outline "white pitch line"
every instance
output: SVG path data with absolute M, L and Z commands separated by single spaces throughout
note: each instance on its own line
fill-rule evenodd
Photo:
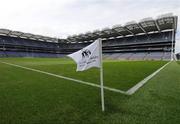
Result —
M 105 86 L 104 87 L 105 90 L 113 91 L 114 92 L 121 93 L 127 95 L 131 95 L 133 94 L 148 81 L 153 77 L 164 68 L 171 62 L 169 62 L 163 66 L 150 75 L 145 78 L 134 86 L 127 91 L 123 91 L 118 89 L 112 88 Z M 21 68 L 28 70 L 29 70 L 41 73 L 48 75 L 49 75 L 60 78 L 72 81 L 83 84 L 95 87 L 100 88 L 100 85 L 99 85 L 92 83 L 80 80 L 67 77 L 59 75 L 58 75 L 51 73 L 35 69 L 22 66 L 10 63 L 0 61 L 2 63 L 13 66 Z
M 163 66 L 154 72 L 150 75 L 145 78 L 134 86 L 127 91 L 125 92 L 129 95 L 132 95 L 133 94 L 141 87 L 148 81 L 158 73 L 170 63 L 171 61 L 167 63 Z
M 95 84 L 88 82 L 80 80 L 67 77 L 59 75 L 58 75 L 51 73 L 43 71 L 36 69 L 26 67 L 15 64 L 4 62 L 0 61 L 1 63 L 9 65 L 16 67 L 22 68 L 27 70 L 31 70 L 32 71 L 41 73 L 52 76 L 68 80 L 83 84 L 99 88 L 101 88 L 100 85 Z M 129 95 L 124 91 L 122 91 L 117 89 L 104 86 L 104 89 L 115 92 L 121 93 L 127 95 Z

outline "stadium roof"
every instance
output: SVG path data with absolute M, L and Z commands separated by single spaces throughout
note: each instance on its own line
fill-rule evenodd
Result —
M 84 34 L 83 34 L 68 36 L 67 40 L 70 42 L 77 42 L 81 41 L 82 42 L 92 40 L 94 40 L 98 38 L 104 38 L 119 37 L 119 36 L 123 37 L 127 36 L 132 35 L 132 36 L 140 34 L 146 34 L 154 32 L 161 32 L 169 30 L 173 30 L 173 28 L 176 32 L 177 26 L 177 21 L 178 17 L 170 13 L 171 14 L 165 14 L 157 17 L 157 19 L 154 19 L 150 17 L 149 18 L 145 18 L 141 20 L 138 22 L 132 21 L 127 23 L 123 26 L 119 25 L 116 25 L 111 28 L 105 28 L 101 30 L 96 30 L 92 32 L 88 32 Z
M 52 42 L 57 42 L 62 40 L 60 39 L 55 38 L 39 35 L 37 35 L 29 33 L 25 33 L 17 31 L 14 31 L 6 29 L 0 29 L 0 35 L 8 36 L 13 37 L 17 37 L 27 39 L 37 40 L 41 41 Z
M 84 42 L 92 41 L 98 38 L 110 38 L 114 37 L 114 38 L 118 37 L 133 36 L 140 34 L 146 34 L 154 32 L 160 32 L 174 29 L 176 32 L 177 26 L 177 21 L 178 17 L 170 13 L 171 14 L 166 14 L 158 16 L 157 19 L 154 19 L 150 17 L 149 18 L 145 18 L 141 20 L 138 22 L 133 21 L 129 22 L 127 22 L 124 26 L 120 25 L 115 25 L 110 28 L 107 27 L 101 30 L 95 30 L 91 32 L 87 32 L 83 34 L 68 36 L 67 39 L 61 39 L 50 37 L 40 35 L 30 34 L 32 33 L 27 33 L 5 29 L 0 29 L 0 35 L 8 36 L 13 37 L 17 37 L 27 39 L 37 40 L 41 41 L 50 42 L 65 42 L 69 43 Z

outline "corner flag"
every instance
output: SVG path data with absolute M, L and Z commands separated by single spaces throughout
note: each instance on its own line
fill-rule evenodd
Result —
M 68 56 L 72 58 L 77 64 L 77 71 L 83 71 L 88 69 L 92 67 L 99 67 L 100 69 L 100 53 L 101 55 L 100 50 L 99 44 L 100 46 L 99 40 L 97 40 L 88 46 L 76 52 L 69 55 Z
M 83 71 L 93 67 L 97 67 L 100 68 L 100 83 L 101 93 L 101 97 L 102 111 L 106 110 L 105 109 L 104 104 L 104 94 L 103 77 L 103 72 L 102 55 L 102 41 L 101 39 L 97 39 L 96 41 L 84 48 L 74 53 L 68 55 L 68 57 L 72 58 L 77 64 L 77 68 L 76 71 Z

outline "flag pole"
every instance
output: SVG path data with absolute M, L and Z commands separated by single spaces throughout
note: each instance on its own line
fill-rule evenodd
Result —
M 103 113 L 105 111 L 104 98 L 104 92 L 103 79 L 103 69 L 102 56 L 102 39 L 101 38 L 97 39 L 99 40 L 99 47 L 100 53 L 99 51 L 100 55 L 99 54 L 100 58 L 99 56 L 100 60 L 100 79 L 101 93 L 101 99 L 102 109 Z

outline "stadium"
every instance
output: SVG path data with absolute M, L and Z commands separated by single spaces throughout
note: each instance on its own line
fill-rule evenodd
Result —
M 175 55 L 175 50 L 178 16 L 171 14 L 164 14 L 155 18 L 144 18 L 137 22 L 133 21 L 127 23 L 123 25 L 115 25 L 110 28 L 105 28 L 97 30 L 71 35 L 66 38 L 57 38 L 1 28 L 0 31 L 0 117 L 0 124 L 18 124 L 22 123 L 33 124 L 35 123 L 40 124 L 89 124 L 95 123 L 112 124 L 138 124 L 145 123 L 174 124 L 180 122 L 179 92 L 180 88 L 179 86 L 180 80 L 179 76 L 180 72 L 179 54 Z M 70 54 L 82 49 L 95 41 L 97 39 L 102 39 L 102 50 L 104 75 L 105 105 L 105 112 L 101 112 L 99 69 L 93 68 L 83 72 L 76 72 L 76 66 L 73 60 L 66 56 Z
M 44 36 L 21 32 L 17 31 L 13 31 L 6 29 L 0 29 L 0 56 L 3 57 L 65 57 L 63 56 L 76 51 L 88 45 L 98 38 L 103 38 L 103 48 L 104 58 L 112 59 L 131 60 L 171 60 L 171 54 L 174 54 L 175 42 L 175 38 L 177 26 L 177 17 L 170 14 L 165 15 L 160 16 L 155 20 L 152 18 L 146 18 L 137 23 L 135 22 L 127 22 L 124 26 L 116 25 L 111 28 L 105 28 L 101 30 L 97 30 L 89 32 L 83 34 L 68 36 L 67 39 L 61 39 Z

